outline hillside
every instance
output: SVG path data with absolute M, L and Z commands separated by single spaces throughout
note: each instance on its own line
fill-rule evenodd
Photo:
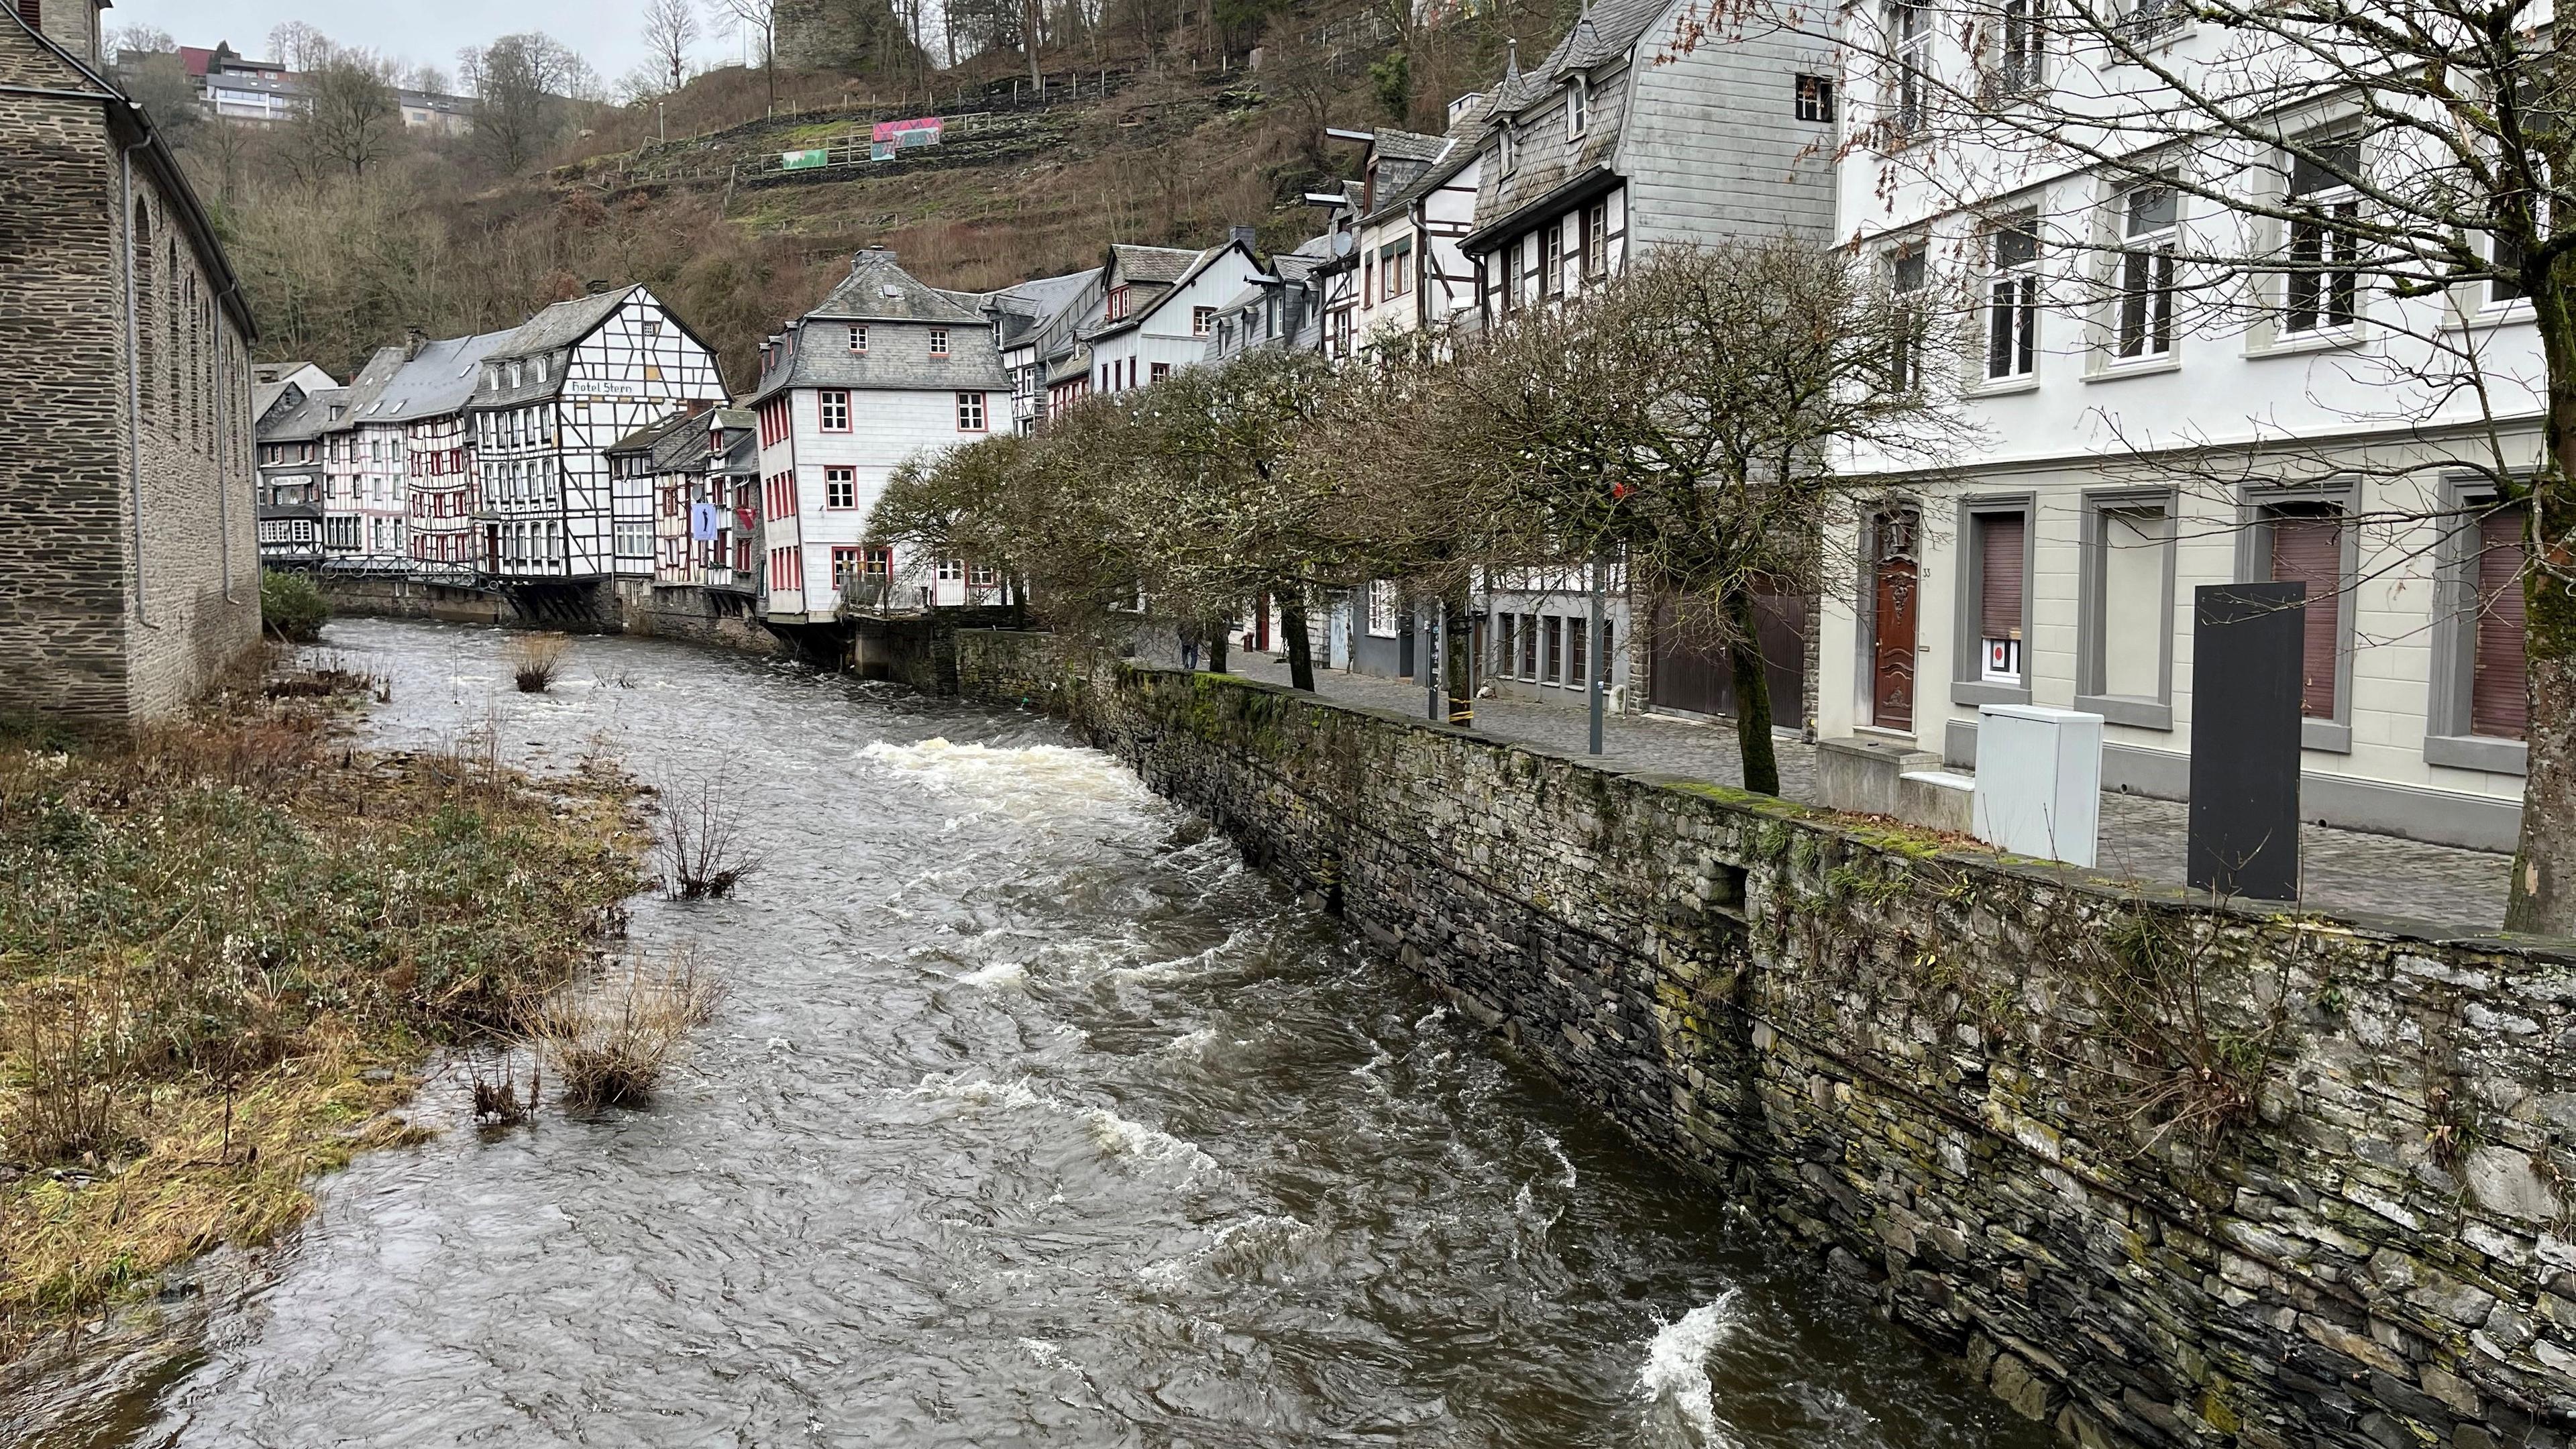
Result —
M 1357 161 L 1323 139 L 1328 124 L 1379 125 L 1393 113 L 1432 126 L 1449 91 L 1473 86 L 1499 62 L 1507 26 L 1542 33 L 1556 21 L 1547 8 L 1500 7 L 1441 31 L 1401 34 L 1370 11 L 1275 16 L 1257 53 L 1196 54 L 1186 31 L 1159 44 L 1101 45 L 1103 59 L 1078 71 L 1050 68 L 1043 103 L 1017 58 L 1003 53 L 896 85 L 832 72 L 781 72 L 772 109 L 766 76 L 734 66 L 700 76 L 661 104 L 599 109 L 535 166 L 498 174 L 465 145 L 422 145 L 357 177 L 319 174 L 285 128 L 248 146 L 215 125 L 189 155 L 224 220 L 263 329 L 264 358 L 309 357 L 343 373 L 412 326 L 444 336 L 506 325 L 593 282 L 647 282 L 718 347 L 733 385 L 747 385 L 759 340 L 822 295 L 856 248 L 884 244 L 932 284 L 972 291 L 1097 264 L 1110 241 L 1202 245 L 1236 224 L 1256 227 L 1266 247 L 1293 246 L 1322 222 L 1301 195 Z M 937 115 L 942 143 L 866 160 L 873 122 Z M 782 154 L 820 149 L 831 163 L 811 170 L 782 170 Z M 1437 91 L 1411 77 L 1456 76 Z

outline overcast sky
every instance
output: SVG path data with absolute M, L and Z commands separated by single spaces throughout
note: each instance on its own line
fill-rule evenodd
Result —
M 325 0 L 118 0 L 105 16 L 109 27 L 142 26 L 166 30 L 182 44 L 208 46 L 227 40 L 238 50 L 265 59 L 265 38 L 274 27 L 288 20 L 303 19 L 340 43 L 389 52 L 412 67 L 429 63 L 453 74 L 458 50 L 513 32 L 539 29 L 578 50 L 611 86 L 645 60 L 640 33 L 644 0 L 392 0 L 354 6 Z M 735 57 L 741 48 L 732 28 L 702 21 L 701 57 L 708 62 Z

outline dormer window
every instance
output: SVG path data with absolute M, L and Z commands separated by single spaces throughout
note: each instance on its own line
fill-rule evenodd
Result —
M 929 355 L 933 358 L 946 358 L 950 350 L 948 328 L 932 328 L 929 333 Z
M 1518 160 L 1517 131 L 1516 123 L 1506 119 L 1498 129 L 1501 168 L 1507 173 L 1517 168 Z
M 1110 290 L 1105 301 L 1105 320 L 1112 322 L 1121 321 L 1128 315 L 1131 303 L 1131 295 L 1129 287 L 1123 284 Z
M 1566 105 L 1567 113 L 1567 133 L 1569 141 L 1581 139 L 1587 132 L 1589 113 L 1589 94 L 1588 79 L 1578 76 L 1567 87 Z
M 868 329 L 863 325 L 852 324 L 848 329 L 848 344 L 850 352 L 856 355 L 865 355 L 868 349 Z
M 510 388 L 516 389 L 523 385 L 524 379 L 524 370 L 522 364 L 514 362 L 509 365 L 508 384 Z
M 548 363 L 547 359 L 540 357 L 532 363 L 533 380 L 541 384 L 547 379 Z

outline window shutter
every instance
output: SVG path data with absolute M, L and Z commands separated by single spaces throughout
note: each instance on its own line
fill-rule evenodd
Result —
M 2524 668 L 2525 601 L 2521 577 L 2525 561 L 2525 513 L 2517 509 L 2488 514 L 2480 523 L 2481 550 L 2476 571 L 2477 607 L 2471 699 L 2471 730 L 2477 735 L 2522 739 L 2528 723 L 2528 697 Z
M 2329 514 L 2277 515 L 2272 521 L 2272 579 L 2301 582 L 2307 586 L 2303 659 L 2302 714 L 2327 720 L 2334 717 L 2338 661 L 2342 546 L 2340 517 Z
M 16 0 L 16 8 L 19 18 L 32 28 L 42 29 L 42 0 Z
M 2024 570 L 2026 520 L 2021 514 L 1980 516 L 1977 521 L 1979 548 L 1981 637 L 1988 639 L 2020 639 L 2023 626 Z

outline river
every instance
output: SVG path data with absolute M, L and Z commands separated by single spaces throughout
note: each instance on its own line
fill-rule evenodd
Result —
M 359 619 L 330 625 L 327 644 L 392 679 L 364 729 L 377 745 L 429 747 L 493 731 L 508 758 L 546 769 L 604 750 L 664 786 L 719 779 L 745 803 L 765 867 L 733 900 L 636 903 L 638 949 L 692 948 L 730 980 L 725 1006 L 649 1106 L 489 1133 L 470 1128 L 460 1081 L 433 1076 L 417 1115 L 448 1130 L 422 1146 L 373 1154 L 323 1183 L 314 1219 L 201 1308 L 183 1342 L 96 1348 L 65 1369 L 28 1415 L 45 1445 L 1262 1446 L 1778 1446 L 1782 1449 L 2014 1449 L 2049 1442 L 1708 1193 L 1654 1165 L 1410 977 L 1241 864 L 1231 847 L 1051 723 L 745 657 L 640 639 L 581 639 L 552 694 L 511 692 L 498 631 Z

